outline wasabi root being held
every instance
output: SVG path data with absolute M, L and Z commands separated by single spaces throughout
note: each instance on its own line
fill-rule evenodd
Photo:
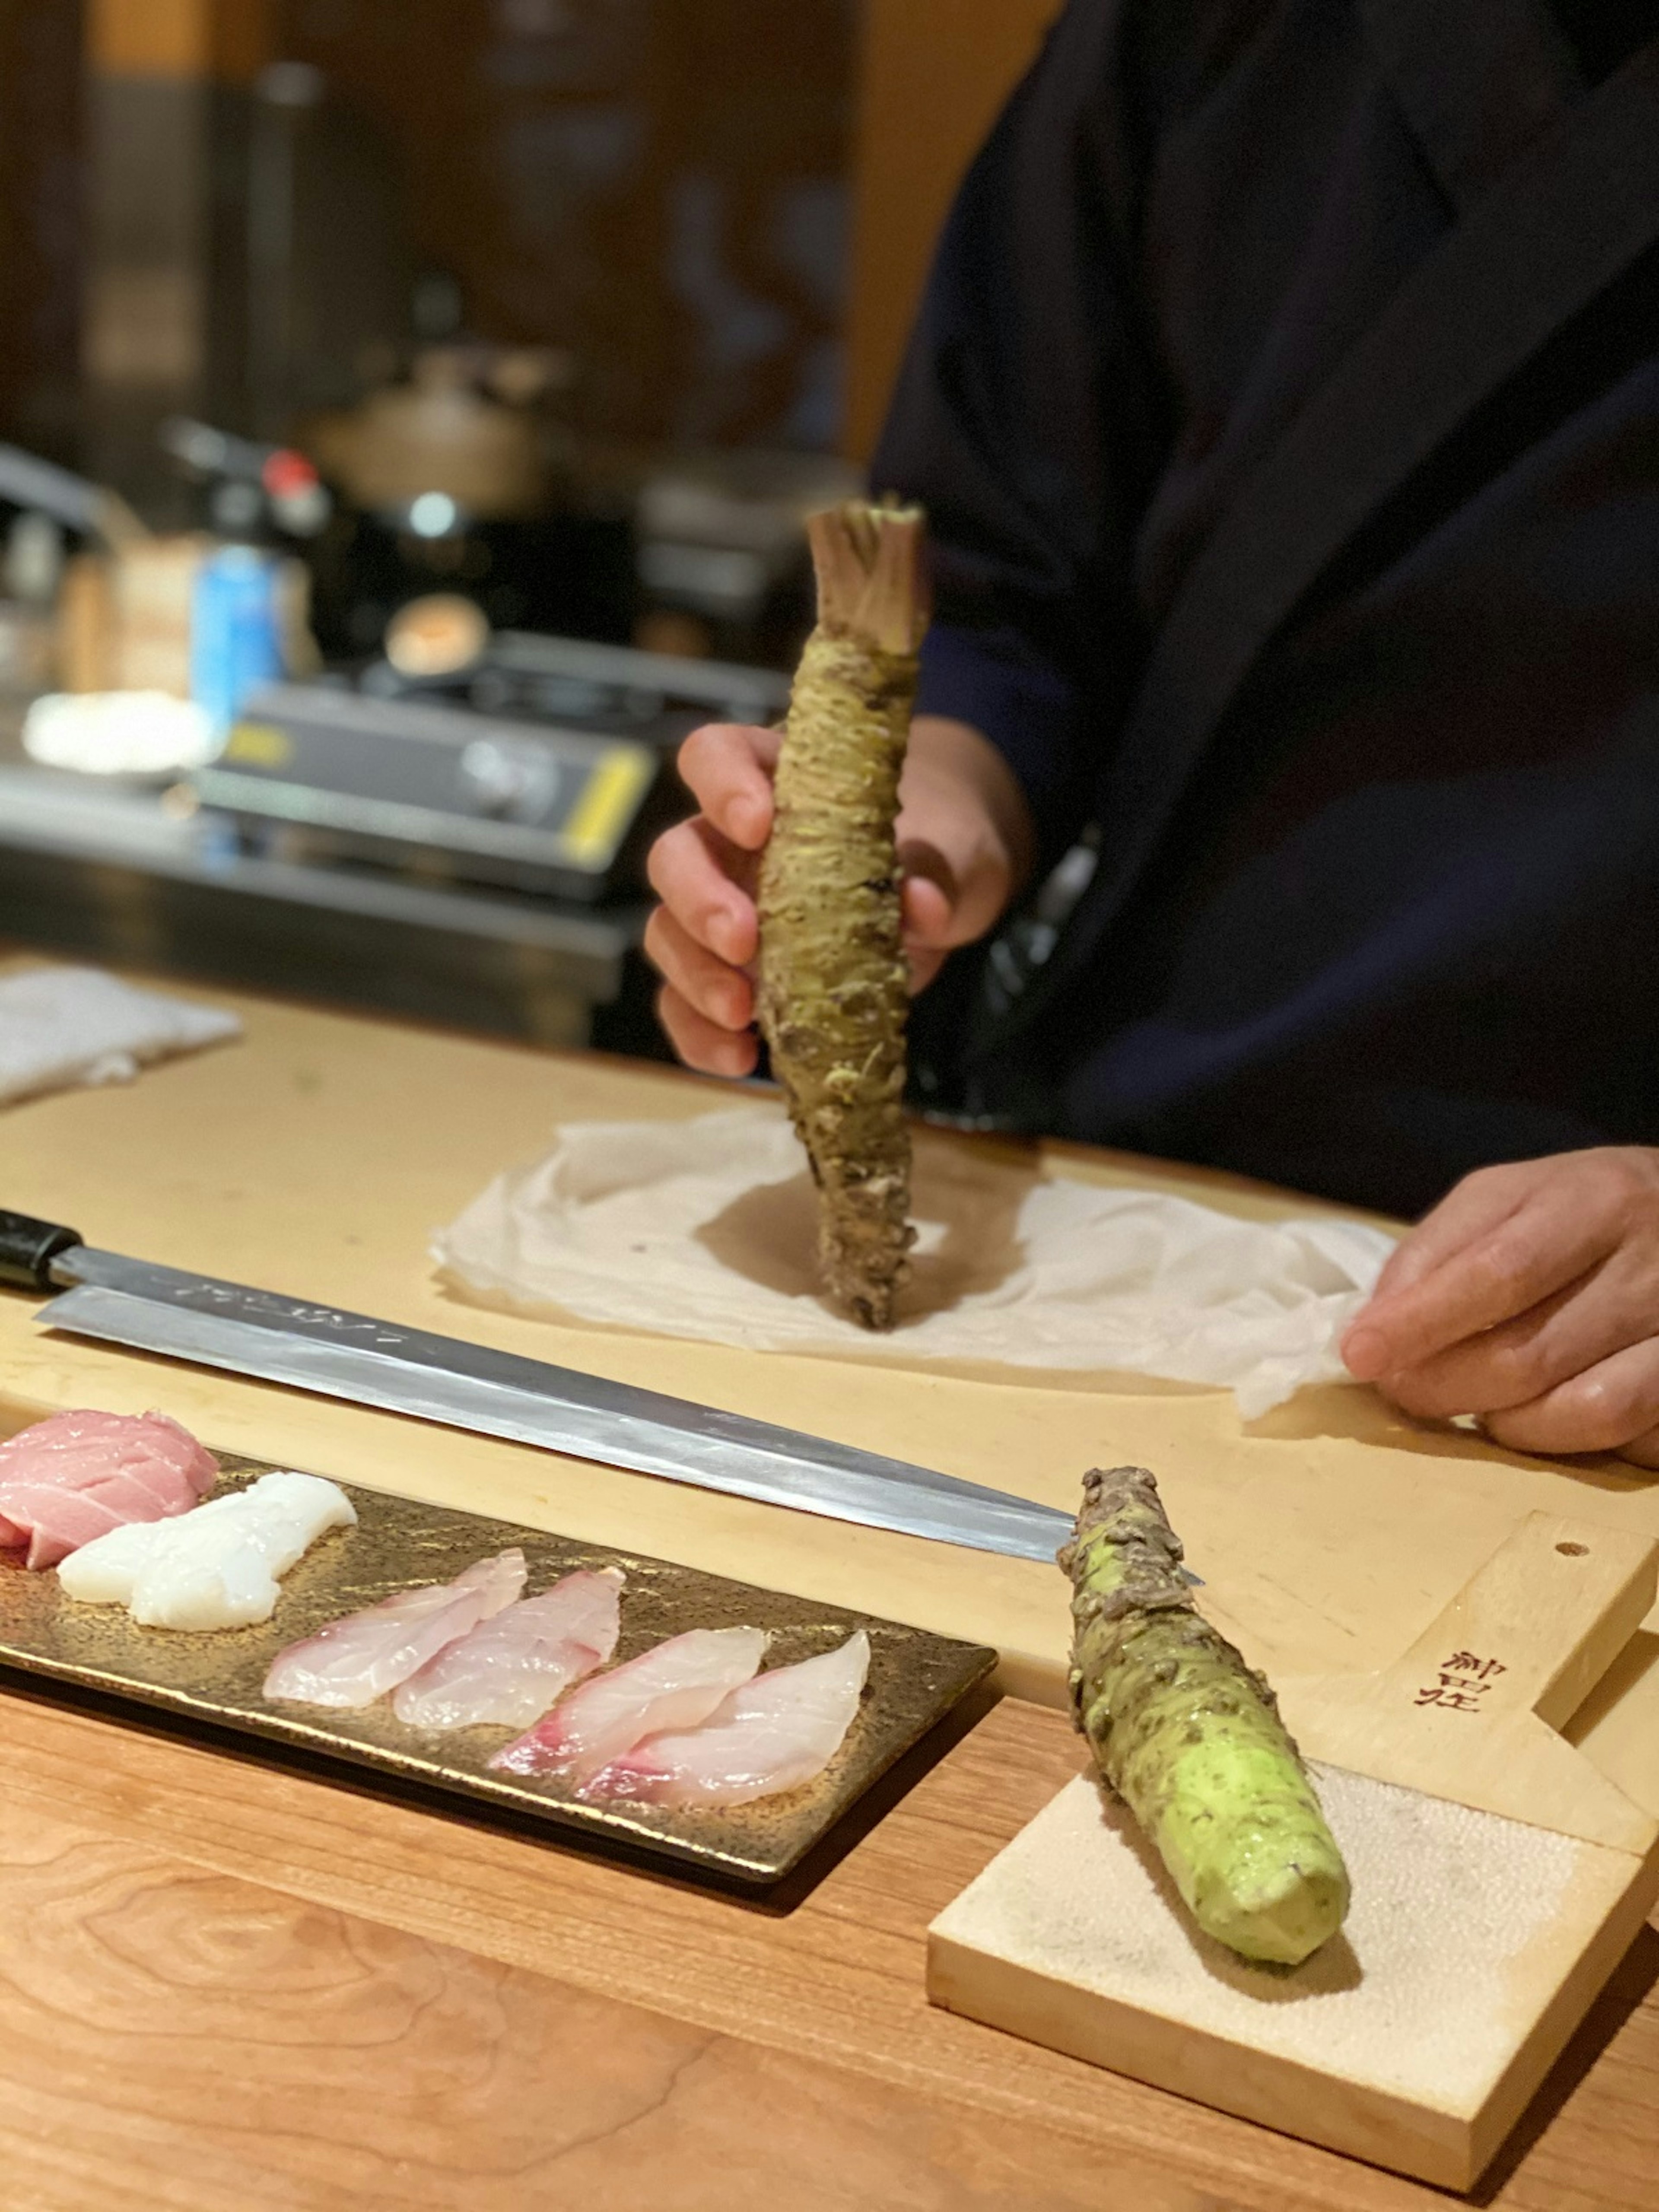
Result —
M 921 575 L 923 518 L 918 510 L 852 502 L 813 517 L 807 526 L 817 580 L 817 623 L 802 653 L 776 772 L 776 818 L 760 872 L 758 1021 L 818 1188 L 820 1279 L 831 1298 L 866 1328 L 889 1328 L 914 1233 L 908 1223 L 910 1145 L 902 1111 L 908 987 L 895 838 L 898 793 L 927 612 Z

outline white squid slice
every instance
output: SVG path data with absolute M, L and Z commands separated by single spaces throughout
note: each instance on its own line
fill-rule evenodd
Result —
M 65 1594 L 84 1603 L 125 1605 L 140 1625 L 184 1631 L 210 1631 L 257 1623 L 270 1618 L 279 1594 L 280 1579 L 326 1529 L 356 1523 L 356 1512 L 339 1486 L 321 1478 L 283 1470 L 176 1517 L 117 1527 L 73 1552 L 57 1570 Z

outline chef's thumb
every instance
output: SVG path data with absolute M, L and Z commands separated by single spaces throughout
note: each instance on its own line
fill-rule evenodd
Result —
M 965 941 L 959 930 L 960 892 L 957 873 L 937 848 L 917 841 L 901 843 L 897 854 L 901 878 L 904 935 L 909 945 L 944 950 Z

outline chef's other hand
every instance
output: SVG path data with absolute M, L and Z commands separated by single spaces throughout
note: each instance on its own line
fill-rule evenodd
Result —
M 702 1073 L 735 1078 L 749 1074 L 757 1063 L 752 974 L 759 941 L 755 896 L 759 856 L 770 834 L 774 812 L 773 775 L 781 741 L 776 732 L 745 726 L 713 725 L 692 732 L 680 750 L 678 769 L 702 811 L 659 837 L 647 857 L 648 880 L 662 902 L 647 923 L 643 948 L 665 980 L 658 1004 L 663 1025 L 681 1060 Z M 896 827 L 904 936 L 915 989 L 931 981 L 951 950 L 981 936 L 1000 916 L 1030 862 L 1031 831 L 1024 799 L 1000 754 L 975 729 L 945 718 L 919 717 L 913 726 L 901 782 L 901 810 Z
M 1498 1443 L 1542 1455 L 1612 1450 L 1643 1465 L 1659 1466 L 1659 1149 L 1610 1146 L 1479 1170 L 1461 1182 L 1399 1247 L 1342 1342 L 1343 1359 L 1358 1379 L 1372 1382 L 1407 1412 L 1423 1417 L 1474 1414 Z

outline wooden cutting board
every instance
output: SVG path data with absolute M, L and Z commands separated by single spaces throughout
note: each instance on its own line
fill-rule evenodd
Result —
M 1474 2185 L 1659 1898 L 1659 1826 L 1555 1732 L 1624 1646 L 1654 1601 L 1659 1543 L 1540 1514 L 1530 1516 L 1399 1660 L 1371 1673 L 1289 1680 L 1279 1686 L 1286 1718 L 1310 1760 L 1354 1887 L 1345 1929 L 1296 1970 L 1248 1963 L 1198 1930 L 1129 1814 L 1086 1775 L 1072 1782 L 932 1923 L 927 1985 L 933 2002 L 1019 2036 L 1295 2135 L 1454 2189 Z
M 1155 1468 L 1218 1621 L 1275 1674 L 1368 1667 L 1405 1648 L 1528 1510 L 1542 1510 L 1659 1535 L 1659 1486 L 1614 1461 L 1567 1469 L 1504 1453 L 1475 1435 L 1408 1422 L 1357 1388 L 1312 1391 L 1247 1430 L 1228 1394 L 1128 1378 L 772 1355 L 489 1313 L 445 1295 L 425 1255 L 428 1239 L 507 1164 L 538 1157 L 568 1119 L 682 1117 L 729 1104 L 731 1088 L 599 1055 L 555 1055 L 251 999 L 198 993 L 243 1015 L 244 1041 L 147 1072 L 136 1083 L 0 1109 L 0 1203 L 72 1223 L 94 1243 L 627 1379 L 873 1448 L 1069 1509 L 1088 1466 L 1133 1461 Z M 0 1292 L 0 1385 L 12 1419 L 78 1402 L 135 1412 L 157 1402 L 225 1448 L 629 1549 L 999 1647 L 1006 1686 L 1053 1704 L 1061 1698 L 1069 1624 L 1064 1583 L 1054 1570 L 851 1528 L 43 1334 L 27 1299 Z M 1572 1726 L 1586 1750 L 1619 1785 L 1659 1810 L 1659 1634 L 1638 1638 Z M 1019 1178 L 1062 1169 L 1085 1180 L 1178 1191 L 1252 1218 L 1310 1211 L 1310 1203 L 1226 1178 L 1104 1153 L 925 1135 L 923 1142 L 966 1146 L 988 1173 Z

